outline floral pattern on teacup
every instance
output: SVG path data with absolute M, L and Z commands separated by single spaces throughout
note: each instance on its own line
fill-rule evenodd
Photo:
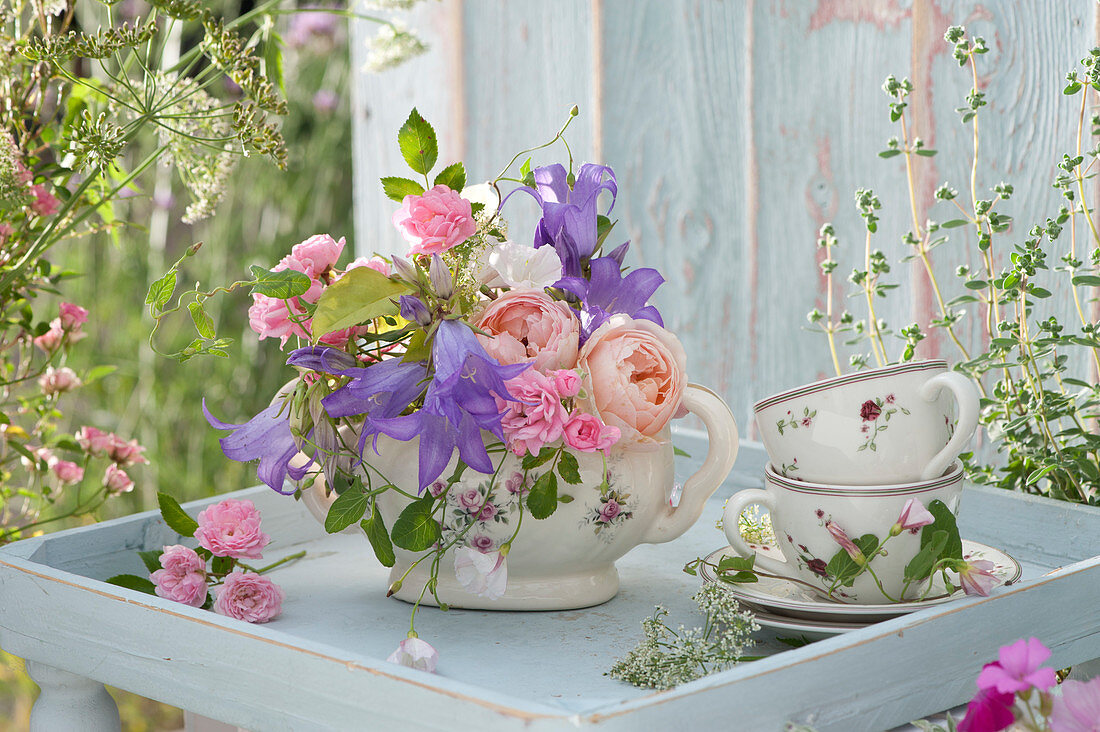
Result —
M 615 490 L 608 490 L 601 494 L 599 503 L 592 507 L 582 524 L 593 527 L 595 535 L 610 542 L 615 529 L 631 518 L 637 507 L 637 501 L 628 493 Z
M 877 450 L 876 440 L 879 433 L 887 430 L 890 418 L 899 412 L 906 415 L 911 414 L 908 409 L 896 403 L 895 395 L 891 393 L 883 397 L 878 397 L 864 401 L 861 405 L 859 415 L 862 422 L 860 429 L 861 433 L 865 435 L 863 444 L 858 447 L 857 452 L 869 449 L 873 452 Z
M 785 429 L 809 428 L 813 424 L 813 420 L 817 414 L 817 410 L 811 410 L 804 406 L 802 416 L 795 416 L 789 409 L 785 418 L 777 421 L 777 428 L 780 435 L 783 435 Z

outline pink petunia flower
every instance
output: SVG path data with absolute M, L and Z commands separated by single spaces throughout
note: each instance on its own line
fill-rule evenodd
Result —
M 226 616 L 252 623 L 262 623 L 270 621 L 280 614 L 285 596 L 284 591 L 268 578 L 253 572 L 235 571 L 226 576 L 223 586 L 218 589 L 214 605 L 215 611 Z
M 1000 581 L 991 573 L 995 566 L 990 560 L 970 560 L 959 572 L 959 581 L 966 595 L 973 595 L 988 596 L 991 589 L 998 585 Z
M 1067 680 L 1060 685 L 1061 695 L 1054 697 L 1050 720 L 1052 732 L 1100 732 L 1100 676 L 1086 682 Z
M 195 537 L 203 547 L 209 550 L 216 556 L 256 559 L 261 558 L 263 549 L 271 540 L 260 528 L 261 517 L 259 512 L 250 500 L 226 499 L 216 504 L 209 506 L 198 514 L 197 519 L 199 526 L 195 533 Z
M 507 565 L 505 555 L 499 551 L 484 553 L 472 547 L 460 547 L 454 550 L 454 565 L 456 579 L 465 590 L 479 596 L 495 599 L 502 597 L 506 591 L 507 581 Z
M 416 637 L 403 639 L 395 651 L 385 660 L 429 673 L 435 673 L 438 660 L 438 652 L 430 644 Z
M 1040 666 L 1052 653 L 1037 639 L 1032 637 L 1026 640 L 1022 639 L 1000 648 L 997 661 L 984 666 L 977 679 L 979 689 L 1005 694 L 1013 694 L 1035 688 L 1045 692 L 1056 685 L 1056 675 L 1054 669 Z

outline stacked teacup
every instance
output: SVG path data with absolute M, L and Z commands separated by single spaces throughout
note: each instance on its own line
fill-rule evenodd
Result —
M 768 397 L 754 405 L 755 422 L 771 463 L 766 467 L 764 488 L 739 491 L 728 502 L 723 523 L 730 545 L 739 556 L 754 557 L 756 570 L 794 579 L 837 601 L 862 604 L 908 601 L 922 593 L 928 583 L 914 582 L 911 564 L 922 547 L 921 530 L 938 513 L 957 514 L 962 486 L 962 468 L 956 459 L 978 427 L 979 399 L 975 384 L 940 360 L 904 363 L 815 382 Z M 740 537 L 738 519 L 744 509 L 753 504 L 767 507 L 783 561 L 756 551 Z

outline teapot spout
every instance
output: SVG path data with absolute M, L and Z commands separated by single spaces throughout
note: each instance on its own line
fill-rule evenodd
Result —
M 734 464 L 739 447 L 737 426 L 730 410 L 721 398 L 709 389 L 689 383 L 683 397 L 683 406 L 700 417 L 706 427 L 708 435 L 708 453 L 700 469 L 685 482 L 679 503 L 675 506 L 669 506 L 660 514 L 642 537 L 642 541 L 648 543 L 663 543 L 679 537 L 698 520 L 707 501 L 728 476 Z

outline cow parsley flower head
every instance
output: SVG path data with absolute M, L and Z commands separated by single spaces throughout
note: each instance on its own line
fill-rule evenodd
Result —
M 370 41 L 368 54 L 364 69 L 369 72 L 377 72 L 395 67 L 406 61 L 427 51 L 428 47 L 422 40 L 412 33 L 400 22 L 395 21 L 380 27 L 375 37 Z

